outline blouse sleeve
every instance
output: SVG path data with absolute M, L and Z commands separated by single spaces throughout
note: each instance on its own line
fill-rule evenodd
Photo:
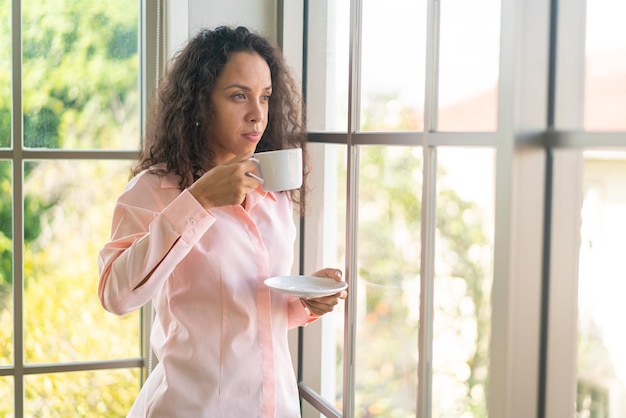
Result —
M 288 325 L 288 329 L 292 329 L 301 326 L 305 326 L 315 321 L 320 318 L 320 315 L 315 314 L 310 311 L 299 298 L 295 298 L 289 302 L 288 307 L 288 316 L 289 320 Z
M 163 191 L 149 187 L 139 179 L 131 185 L 118 199 L 113 216 L 111 240 L 100 251 L 98 260 L 100 277 L 99 278 L 98 295 L 104 308 L 113 313 L 123 315 L 136 309 L 148 302 L 168 278 L 176 266 L 188 253 L 215 221 L 214 217 L 202 207 L 189 191 L 185 190 L 168 203 L 163 203 Z

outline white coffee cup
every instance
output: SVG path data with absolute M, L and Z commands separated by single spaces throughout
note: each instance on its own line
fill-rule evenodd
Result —
M 303 169 L 302 152 L 301 148 L 295 148 L 291 149 L 286 149 L 256 153 L 249 159 L 256 162 L 258 167 L 259 177 L 253 173 L 247 173 L 250 177 L 254 177 L 262 183 L 262 186 L 265 191 L 285 191 L 299 188 L 302 184 L 303 179 L 302 174 Z

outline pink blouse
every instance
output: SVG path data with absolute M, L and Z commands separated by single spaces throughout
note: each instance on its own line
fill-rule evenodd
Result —
M 128 417 L 272 417 L 300 417 L 298 393 L 287 342 L 287 330 L 317 320 L 298 300 L 272 291 L 262 283 L 266 278 L 291 273 L 295 234 L 292 205 L 284 193 L 266 193 L 259 187 L 248 195 L 244 209 L 241 205 L 214 208 L 207 212 L 187 190 L 180 191 L 176 176 L 161 177 L 144 172 L 132 179 L 118 200 L 113 217 L 111 241 L 101 250 L 99 257 L 100 278 L 98 292 L 101 303 L 109 311 L 122 315 L 134 310 L 152 299 L 156 313 L 150 341 L 160 362 L 144 385 Z

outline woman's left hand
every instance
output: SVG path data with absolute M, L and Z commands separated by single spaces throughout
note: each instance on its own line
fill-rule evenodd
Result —
M 340 299 L 345 299 L 347 296 L 347 290 L 343 290 L 335 294 L 317 298 L 301 299 L 302 303 L 314 314 L 318 315 L 322 315 L 326 313 L 331 312 L 338 303 Z M 337 281 L 342 281 L 342 274 L 341 270 L 330 268 L 325 268 L 312 274 L 312 276 L 331 278 Z

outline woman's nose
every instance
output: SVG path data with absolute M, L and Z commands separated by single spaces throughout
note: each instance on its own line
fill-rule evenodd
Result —
M 263 121 L 265 118 L 265 107 L 263 104 L 256 102 L 252 102 L 248 113 L 248 121 L 257 123 Z

